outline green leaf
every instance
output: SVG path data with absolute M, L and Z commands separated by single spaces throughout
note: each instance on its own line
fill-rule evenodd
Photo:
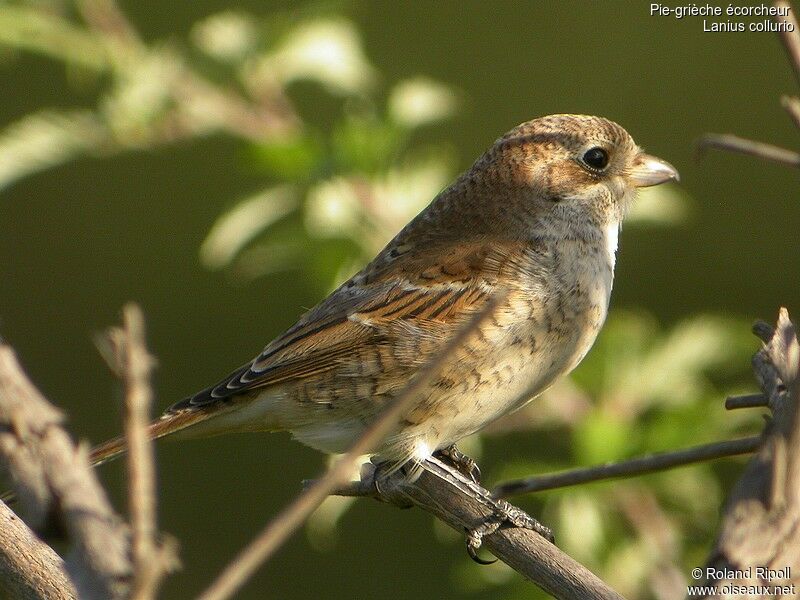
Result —
M 220 216 L 210 230 L 200 249 L 201 262 L 210 269 L 218 269 L 228 266 L 247 245 L 272 225 L 293 211 L 297 206 L 298 200 L 295 188 L 287 186 L 266 189 L 241 201 Z
M 301 134 L 290 138 L 270 140 L 264 143 L 252 146 L 252 155 L 257 165 L 279 179 L 286 181 L 296 181 L 300 179 L 309 179 L 318 171 L 324 159 L 325 154 L 323 144 L 317 136 L 309 134 Z
M 405 131 L 397 126 L 377 120 L 358 117 L 348 117 L 335 128 L 332 135 L 332 149 L 336 165 L 341 170 L 347 172 L 361 172 L 367 174 L 375 174 L 387 168 L 399 153 L 405 141 Z
M 3 4 L 0 8 L 0 45 L 5 45 L 34 52 L 96 71 L 104 71 L 111 66 L 103 41 L 99 36 L 73 25 L 65 19 L 43 10 Z
M 96 116 L 90 111 L 77 110 L 75 111 L 44 111 L 28 114 L 0 131 L 0 189 L 7 187 L 16 181 L 33 173 L 65 163 L 79 156 L 96 152 L 109 143 L 109 132 Z
M 596 412 L 589 416 L 576 428 L 574 436 L 575 440 L 574 448 L 579 462 L 583 464 L 592 465 L 610 461 L 615 461 L 626 457 L 629 449 L 633 444 L 630 427 L 623 421 L 606 414 Z

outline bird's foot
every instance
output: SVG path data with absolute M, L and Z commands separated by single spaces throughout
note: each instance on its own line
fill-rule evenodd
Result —
M 454 448 L 450 447 L 447 455 L 440 451 L 421 463 L 414 462 L 401 465 L 395 463 L 378 461 L 366 464 L 362 469 L 362 481 L 369 481 L 375 490 L 375 497 L 402 507 L 413 506 L 408 497 L 402 493 L 403 486 L 412 481 L 409 469 L 416 473 L 421 468 L 432 475 L 445 481 L 473 499 L 483 506 L 488 515 L 479 520 L 477 525 L 465 527 L 467 554 L 478 564 L 490 564 L 495 561 L 488 561 L 478 556 L 478 552 L 485 537 L 494 533 L 504 527 L 514 527 L 532 530 L 552 543 L 554 540 L 552 531 L 522 510 L 502 499 L 496 498 L 472 478 L 478 469 L 472 460 L 456 450 L 460 459 L 453 460 L 450 454 Z M 465 463 L 470 466 L 464 469 L 458 466 Z
M 439 452 L 426 461 L 426 469 L 433 474 L 442 478 L 477 501 L 489 511 L 489 515 L 482 520 L 477 526 L 466 528 L 466 545 L 469 556 L 476 562 L 480 564 L 489 564 L 495 561 L 487 561 L 479 557 L 477 553 L 481 546 L 484 538 L 503 527 L 517 527 L 531 530 L 537 533 L 552 543 L 554 539 L 552 531 L 522 510 L 506 501 L 495 497 L 472 478 L 471 470 L 465 471 L 457 467 L 451 466 L 450 460 L 442 460 Z
M 474 483 L 479 484 L 481 477 L 481 472 L 476 462 L 471 458 L 459 450 L 455 444 L 453 444 L 445 448 L 439 450 L 434 453 L 438 458 L 452 465 L 460 472 L 467 477 L 471 479 Z
M 491 499 L 487 502 L 483 502 L 491 506 L 493 513 L 489 516 L 479 525 L 471 529 L 466 529 L 466 544 L 467 552 L 471 559 L 479 564 L 485 565 L 493 563 L 497 560 L 485 560 L 478 556 L 478 551 L 482 544 L 484 537 L 493 533 L 504 526 L 510 526 L 532 530 L 554 544 L 554 538 L 552 530 L 535 519 L 522 510 L 501 499 Z

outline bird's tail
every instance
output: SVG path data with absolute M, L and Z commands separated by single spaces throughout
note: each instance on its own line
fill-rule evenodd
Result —
M 152 441 L 178 432 L 204 421 L 214 415 L 216 411 L 210 410 L 196 409 L 194 410 L 184 410 L 172 413 L 168 413 L 148 425 L 148 434 Z M 127 451 L 126 440 L 122 437 L 117 437 L 100 444 L 90 451 L 90 462 L 93 467 L 115 459 Z M 12 491 L 7 491 L 0 494 L 0 499 L 7 504 L 15 501 L 17 495 Z
M 148 425 L 148 434 L 151 441 L 176 433 L 201 422 L 211 417 L 214 411 L 202 410 L 185 410 L 178 412 L 166 414 Z M 94 447 L 90 453 L 90 462 L 92 466 L 103 464 L 119 457 L 127 451 L 126 441 L 124 437 L 116 437 Z

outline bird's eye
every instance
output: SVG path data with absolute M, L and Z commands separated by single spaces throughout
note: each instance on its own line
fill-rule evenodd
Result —
M 609 159 L 608 152 L 602 148 L 598 147 L 593 147 L 586 151 L 583 156 L 582 159 L 585 164 L 591 168 L 597 170 L 602 170 L 608 165 Z

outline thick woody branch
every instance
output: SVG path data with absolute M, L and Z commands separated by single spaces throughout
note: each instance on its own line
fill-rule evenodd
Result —
M 563 600 L 621 599 L 622 597 L 590 571 L 536 532 L 528 529 L 509 527 L 500 529 L 483 539 L 483 546 L 498 558 L 556 598 Z M 410 483 L 402 472 L 380 477 L 376 481 L 365 475 L 360 482 L 335 490 L 339 494 L 372 497 L 402 506 L 416 506 L 430 513 L 460 533 L 475 528 L 493 516 L 486 505 L 450 482 L 453 477 L 462 479 L 466 485 L 470 485 L 459 472 L 449 469 L 434 457 L 428 460 L 418 479 Z
M 63 561 L 48 545 L 42 542 L 12 510 L 0 501 L 0 597 L 21 600 L 77 600 L 77 595 L 75 589 L 66 573 Z
M 76 447 L 62 427 L 62 415 L 39 392 L 24 374 L 13 351 L 8 345 L 0 344 L 0 463 L 10 474 L 30 523 L 36 528 L 54 521 L 66 531 L 70 546 L 66 561 L 66 569 L 81 599 L 107 599 L 126 598 L 131 570 L 128 554 L 129 546 L 127 528 L 113 511 L 89 464 L 87 450 L 81 446 Z M 62 576 L 56 572 L 50 579 L 55 582 Z M 48 564 L 48 560 L 42 557 L 41 564 Z

